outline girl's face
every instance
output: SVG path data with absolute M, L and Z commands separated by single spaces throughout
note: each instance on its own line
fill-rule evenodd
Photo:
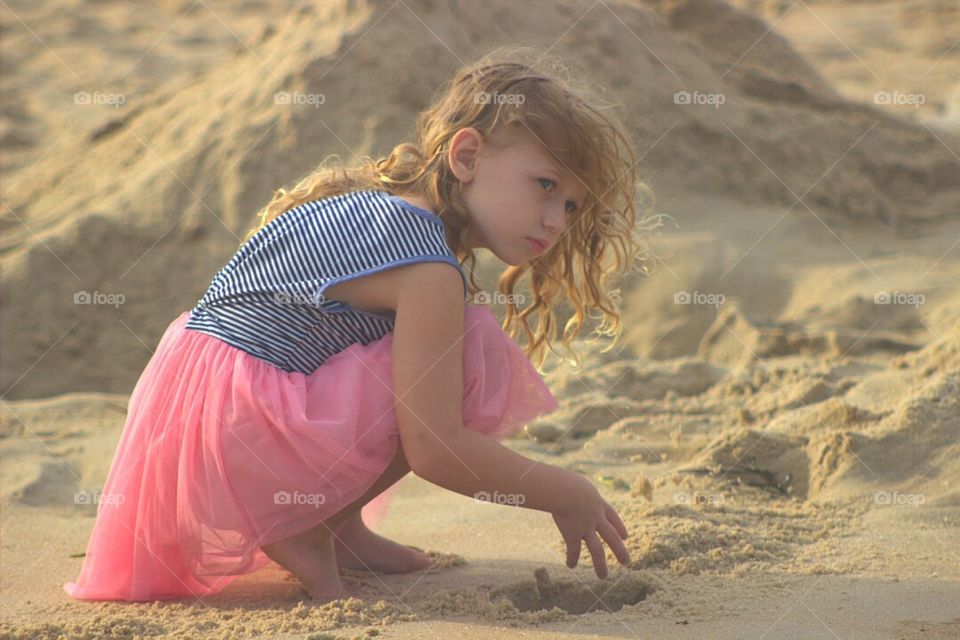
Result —
M 563 233 L 574 212 L 581 206 L 586 192 L 584 187 L 558 163 L 548 153 L 532 134 L 521 132 L 506 138 L 484 140 L 476 129 L 466 128 L 457 132 L 451 140 L 448 160 L 454 174 L 461 182 L 464 203 L 470 214 L 468 241 L 470 248 L 487 248 L 507 265 L 516 266 L 534 260 L 552 247 Z M 541 240 L 544 246 L 538 248 L 532 240 Z

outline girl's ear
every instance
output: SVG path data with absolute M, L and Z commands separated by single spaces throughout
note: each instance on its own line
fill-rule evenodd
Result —
M 453 173 L 461 183 L 467 183 L 472 180 L 477 166 L 479 154 L 483 146 L 483 138 L 477 130 L 472 128 L 464 128 L 457 131 L 451 139 L 448 160 Z

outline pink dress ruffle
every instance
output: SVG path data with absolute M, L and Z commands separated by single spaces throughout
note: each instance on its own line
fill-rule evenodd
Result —
M 205 595 L 220 591 L 239 576 L 255 571 L 270 562 L 260 547 L 313 528 L 361 496 L 386 469 L 400 442 L 391 384 L 392 332 L 366 346 L 358 343 L 336 354 L 311 374 L 288 373 L 207 334 L 184 329 L 190 312 L 184 312 L 169 325 L 130 397 L 127 419 L 98 504 L 98 513 L 78 579 L 63 586 L 70 597 L 87 600 L 152 600 Z M 465 307 L 463 426 L 503 440 L 535 418 L 556 410 L 557 402 L 536 370 L 487 306 Z M 361 514 L 367 526 L 376 527 L 386 514 L 393 486 L 365 506 Z

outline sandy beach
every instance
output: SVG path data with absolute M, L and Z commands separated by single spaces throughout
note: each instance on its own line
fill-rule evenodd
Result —
M 945 639 L 960 637 L 960 91 L 960 10 L 948 0 L 853 2 L 820 0 L 470 2 L 289 1 L 121 3 L 56 0 L 41 4 L 10 0 L 0 5 L 0 168 L 2 183 L 0 278 L 0 511 L 0 638 L 589 638 Z M 404 576 L 341 571 L 350 598 L 314 605 L 294 577 L 275 564 L 240 578 L 216 596 L 157 603 L 80 602 L 68 598 L 61 585 L 77 577 L 134 384 L 167 325 L 196 302 L 272 192 L 336 152 L 348 162 L 411 138 L 415 116 L 454 69 L 499 44 L 538 44 L 582 67 L 619 103 L 634 137 L 641 171 L 667 221 L 648 239 L 659 266 L 620 283 L 625 337 L 610 353 L 599 352 L 606 342 L 579 342 L 583 366 L 550 358 L 543 377 L 562 406 L 507 442 L 515 451 L 589 476 L 625 520 L 632 563 L 621 567 L 608 552 L 609 578 L 597 580 L 585 551 L 576 570 L 564 567 L 564 544 L 548 513 L 477 502 L 409 475 L 396 486 L 396 500 L 377 533 L 429 551 L 438 567 Z M 481 252 L 481 281 L 493 292 L 500 262 Z

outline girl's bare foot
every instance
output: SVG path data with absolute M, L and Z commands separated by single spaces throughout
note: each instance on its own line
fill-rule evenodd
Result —
M 337 564 L 341 568 L 362 571 L 372 571 L 386 573 L 404 573 L 424 569 L 433 565 L 435 561 L 427 555 L 413 548 L 390 540 L 367 529 L 358 512 L 345 522 L 334 544 Z
M 312 600 L 327 601 L 342 597 L 344 593 L 339 576 L 332 533 L 311 530 L 272 544 L 261 547 L 269 558 L 295 575 L 303 585 Z

